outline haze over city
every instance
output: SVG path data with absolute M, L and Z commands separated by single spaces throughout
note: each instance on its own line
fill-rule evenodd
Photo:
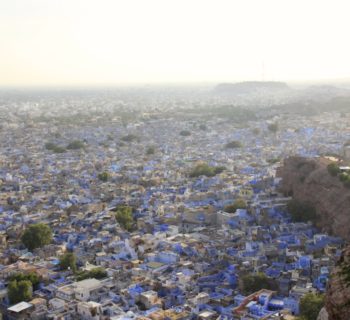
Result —
M 284 0 L 191 0 L 167 1 L 161 0 L 130 0 L 126 1 L 114 0 L 3 0 L 0 4 L 0 35 L 1 39 L 0 62 L 0 86 L 92 86 L 164 83 L 209 83 L 253 80 L 312 81 L 349 80 L 350 66 L 347 62 L 350 55 L 350 46 L 347 40 L 349 27 L 348 16 L 350 4 L 347 0 L 326 1 L 322 0 Z

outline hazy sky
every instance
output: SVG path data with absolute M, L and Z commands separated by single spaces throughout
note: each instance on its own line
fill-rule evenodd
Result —
M 105 85 L 139 83 L 184 82 L 208 82 L 250 80 L 261 80 L 264 66 L 265 80 L 302 80 L 350 78 L 350 44 L 349 40 L 350 22 L 350 0 L 323 0 L 0 0 L 0 85 Z

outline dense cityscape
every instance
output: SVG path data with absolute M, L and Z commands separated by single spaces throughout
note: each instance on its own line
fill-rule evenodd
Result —
M 345 239 L 339 234 L 330 234 L 316 224 L 313 212 L 281 189 L 281 171 L 284 159 L 297 155 L 306 158 L 323 158 L 332 163 L 337 154 L 347 157 L 347 143 L 350 139 L 349 116 L 343 109 L 348 100 L 337 96 L 347 91 L 334 88 L 315 87 L 301 91 L 284 88 L 263 102 L 255 82 L 248 91 L 232 95 L 220 86 L 212 88 L 181 88 L 107 89 L 103 91 L 6 91 L 1 94 L 0 181 L 1 254 L 0 259 L 1 310 L 5 319 L 234 319 L 296 319 L 308 298 L 322 306 L 322 301 L 331 272 L 340 256 Z M 322 100 L 325 109 L 314 110 L 310 101 L 326 89 L 329 95 L 328 100 Z M 327 110 L 328 105 L 337 105 L 339 110 Z

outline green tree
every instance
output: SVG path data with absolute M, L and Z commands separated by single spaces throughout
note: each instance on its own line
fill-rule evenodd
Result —
M 98 179 L 104 182 L 107 182 L 109 178 L 109 176 L 108 172 L 103 172 L 98 174 Z
M 22 280 L 20 281 L 14 280 L 10 282 L 8 286 L 8 296 L 11 303 L 12 304 L 18 303 L 22 301 L 29 301 L 32 297 L 32 283 L 28 280 Z
M 63 153 L 67 150 L 66 149 L 60 146 L 59 146 L 52 142 L 47 142 L 45 145 L 45 147 L 46 149 L 51 151 L 55 153 Z
M 307 294 L 301 298 L 300 303 L 300 315 L 306 319 L 307 320 L 316 320 L 320 311 L 324 305 L 324 296 L 319 294 L 309 293 Z
M 28 227 L 24 232 L 21 239 L 23 244 L 30 250 L 32 251 L 33 249 L 38 248 L 51 243 L 52 239 L 52 232 L 49 226 L 45 224 L 41 223 L 37 223 L 39 224 L 33 224 Z
M 49 142 L 45 143 L 45 148 L 48 150 L 52 150 L 56 145 L 56 144 L 52 142 Z
M 339 180 L 343 182 L 346 182 L 348 179 L 348 174 L 344 173 L 341 173 L 339 176 Z
M 262 289 L 275 290 L 277 289 L 277 285 L 276 283 L 273 279 L 269 278 L 263 273 L 259 273 L 255 274 L 249 274 L 242 277 L 242 292 L 245 294 L 250 294 L 254 292 L 258 291 Z
M 189 176 L 192 178 L 194 177 L 198 177 L 203 175 L 208 177 L 212 177 L 222 172 L 226 169 L 224 166 L 209 166 L 208 164 L 204 163 L 199 163 L 189 172 Z
M 269 158 L 271 159 L 267 159 L 267 162 L 270 164 L 274 164 L 280 161 L 280 159 L 278 158 Z
M 343 182 L 345 183 L 343 183 L 345 187 L 350 188 L 350 177 L 348 174 L 348 177 L 346 181 Z
M 153 146 L 149 146 L 146 150 L 146 155 L 153 155 L 155 152 L 155 147 Z
M 244 199 L 236 199 L 233 203 L 224 207 L 224 211 L 229 213 L 233 213 L 238 209 L 245 209 L 247 208 L 247 204 Z
M 71 270 L 75 273 L 77 269 L 76 257 L 74 253 L 68 252 L 67 252 L 60 257 L 59 264 L 61 269 L 64 270 L 70 269 Z
M 136 135 L 132 134 L 128 134 L 128 135 L 122 137 L 121 140 L 125 142 L 132 142 L 138 140 L 138 137 Z
M 341 171 L 339 167 L 336 163 L 332 162 L 334 163 L 330 163 L 327 167 L 328 172 L 333 176 L 337 176 Z
M 236 140 L 235 140 L 228 142 L 225 146 L 226 150 L 227 149 L 243 148 L 241 147 L 243 146 L 241 142 Z
M 190 136 L 191 134 L 191 132 L 187 130 L 182 130 L 181 132 L 180 130 L 180 135 L 183 136 Z
M 83 147 L 85 146 L 83 141 L 78 140 L 74 140 L 67 145 L 67 149 L 74 150 L 85 148 Z
M 217 167 L 213 167 L 213 168 L 215 175 L 218 174 L 222 173 L 225 169 L 226 171 L 226 167 L 224 166 L 215 166 Z
M 343 185 L 348 188 L 350 188 L 350 175 L 347 173 L 344 172 L 339 175 L 339 179 L 342 183 L 343 181 Z
M 276 123 L 272 123 L 268 125 L 268 130 L 273 133 L 276 133 L 279 129 L 278 123 L 274 122 Z
M 131 231 L 133 227 L 134 222 L 132 212 L 132 208 L 128 206 L 119 206 L 116 210 L 116 219 L 117 221 L 122 227 L 123 228 L 129 231 Z
M 310 221 L 315 222 L 317 218 L 317 214 L 315 209 L 312 205 L 305 203 L 300 202 L 295 199 L 293 199 L 287 203 L 287 209 L 288 211 L 291 215 L 293 221 L 296 222 L 306 222 Z
M 78 274 L 77 277 L 77 281 L 79 281 L 90 278 L 101 279 L 105 278 L 107 277 L 107 273 L 105 269 L 101 267 L 96 267 L 98 268 L 94 268 L 89 271 L 84 271 Z
M 31 282 L 31 283 L 34 288 L 37 287 L 40 281 L 38 276 L 37 274 L 33 272 L 30 272 L 25 274 L 23 273 L 16 273 L 10 276 L 9 279 L 10 283 L 12 281 L 18 281 L 16 282 L 24 281 L 26 280 Z
M 60 146 L 56 146 L 52 151 L 55 153 L 62 153 L 66 152 L 66 149 L 65 148 Z

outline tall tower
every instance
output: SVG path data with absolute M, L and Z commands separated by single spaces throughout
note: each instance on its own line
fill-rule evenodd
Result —
M 262 67 L 261 80 L 263 83 L 265 80 L 265 64 L 263 59 L 262 63 Z

